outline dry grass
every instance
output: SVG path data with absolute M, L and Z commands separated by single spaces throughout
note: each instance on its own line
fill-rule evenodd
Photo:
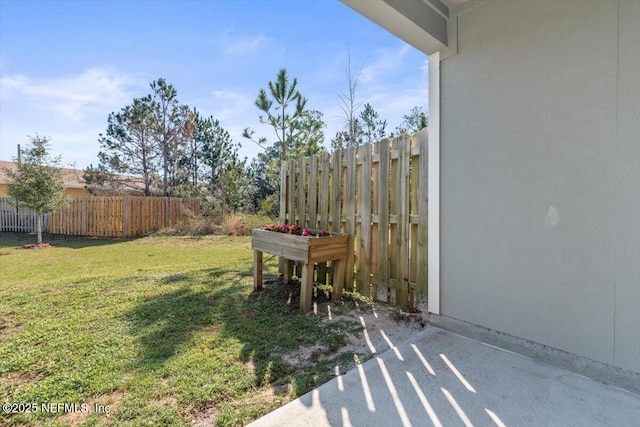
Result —
M 238 214 L 234 213 L 223 216 L 212 216 L 195 218 L 191 218 L 172 227 L 168 227 L 159 231 L 156 235 L 167 236 L 194 236 L 217 235 L 240 236 L 249 236 L 252 228 L 259 228 L 268 223 L 274 222 L 274 219 L 260 215 Z

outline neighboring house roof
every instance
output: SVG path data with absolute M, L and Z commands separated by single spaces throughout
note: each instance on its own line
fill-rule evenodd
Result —
M 84 171 L 81 169 L 69 168 L 61 168 L 63 172 L 64 188 L 71 188 L 86 189 L 87 187 L 85 180 L 83 178 Z M 125 179 L 128 183 L 127 190 L 141 191 L 145 188 L 143 179 L 139 177 L 120 175 L 115 176 Z M 0 161 L 0 184 L 8 184 L 8 177 L 4 170 L 5 168 L 13 172 L 17 171 L 17 164 L 14 162 L 4 161 Z M 97 187 L 96 189 L 100 191 L 111 191 L 113 189 L 105 185 L 104 187 Z
M 73 168 L 61 168 L 63 173 L 64 186 L 67 188 L 85 188 L 85 182 L 83 178 L 83 171 Z M 0 184 L 8 184 L 8 177 L 4 169 L 7 169 L 13 172 L 17 171 L 17 164 L 14 162 L 4 161 L 0 161 Z

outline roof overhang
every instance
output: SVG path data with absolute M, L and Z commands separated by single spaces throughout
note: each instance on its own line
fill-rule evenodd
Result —
M 416 48 L 429 55 L 442 50 L 448 46 L 448 28 L 449 8 L 439 0 L 340 0 L 341 2 Z

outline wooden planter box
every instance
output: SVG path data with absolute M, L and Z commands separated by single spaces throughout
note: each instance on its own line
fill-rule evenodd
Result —
M 290 280 L 290 261 L 298 261 L 303 263 L 301 283 L 301 291 L 300 310 L 304 313 L 311 311 L 311 302 L 313 275 L 313 265 L 318 262 L 335 261 L 333 288 L 333 297 L 335 302 L 340 299 L 344 283 L 344 273 L 345 263 L 348 252 L 349 237 L 335 232 L 323 237 L 294 235 L 259 229 L 252 229 L 252 248 L 254 252 L 254 289 L 260 289 L 262 285 L 262 253 L 267 252 L 284 258 L 288 261 L 285 266 L 285 280 Z

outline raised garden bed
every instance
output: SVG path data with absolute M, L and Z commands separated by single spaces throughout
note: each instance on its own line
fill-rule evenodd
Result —
M 291 277 L 291 261 L 297 261 L 302 263 L 300 311 L 304 314 L 312 310 L 311 302 L 314 266 L 316 262 L 334 261 L 333 296 L 334 301 L 340 300 L 344 283 L 345 262 L 347 257 L 349 240 L 348 236 L 337 233 L 331 233 L 327 236 L 316 236 L 321 232 L 317 230 L 311 230 L 311 235 L 307 236 L 283 233 L 274 231 L 268 231 L 261 229 L 252 229 L 252 248 L 254 252 L 254 289 L 260 289 L 262 285 L 262 253 L 266 252 L 282 257 L 286 260 L 285 271 L 285 280 L 289 281 Z

